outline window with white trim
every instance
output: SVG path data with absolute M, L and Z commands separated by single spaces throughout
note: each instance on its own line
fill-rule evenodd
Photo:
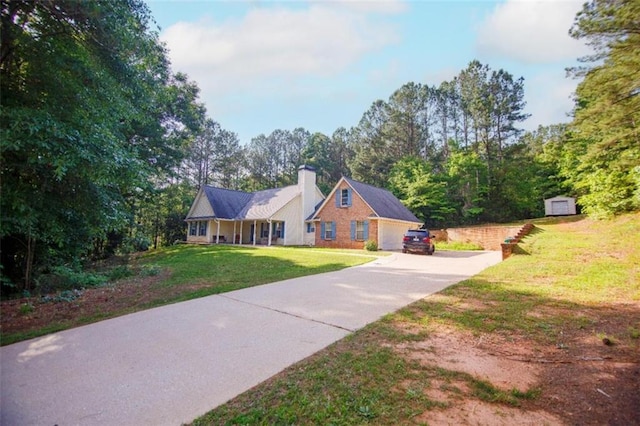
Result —
M 334 227 L 334 222 L 325 222 L 324 227 L 324 236 L 323 236 L 325 240 L 330 240 L 334 239 L 333 231 Z
M 198 221 L 199 232 L 199 236 L 206 236 L 207 234 L 207 226 L 208 222 L 206 221 L 200 221 L 199 223 Z
M 365 237 L 365 226 L 364 221 L 356 221 L 356 230 L 355 239 L 359 241 L 364 241 Z
M 341 206 L 344 207 L 349 206 L 349 190 L 348 188 L 346 189 L 341 189 Z

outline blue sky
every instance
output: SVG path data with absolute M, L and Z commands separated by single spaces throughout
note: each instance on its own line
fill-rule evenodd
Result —
M 576 59 L 589 52 L 584 45 L 567 35 L 582 2 L 572 0 L 438 1 L 372 0 L 224 1 L 202 0 L 147 0 L 169 54 L 174 72 L 184 72 L 199 85 L 209 116 L 227 130 L 237 133 L 242 143 L 248 143 L 254 137 L 277 129 L 290 130 L 298 127 L 331 135 L 338 128 L 356 126 L 363 114 L 376 99 L 387 100 L 394 91 L 409 81 L 432 85 L 450 80 L 476 58 L 496 71 L 501 68 L 525 80 L 526 111 L 532 115 L 521 127 L 530 131 L 538 126 L 568 121 L 572 106 L 571 95 L 578 82 L 565 77 L 565 68 L 576 64 Z

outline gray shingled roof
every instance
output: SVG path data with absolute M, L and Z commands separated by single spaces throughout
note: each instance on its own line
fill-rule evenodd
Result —
M 204 187 L 204 191 L 211 206 L 217 218 L 224 219 L 235 219 L 238 215 L 251 199 L 253 194 L 245 192 L 207 186 Z
M 296 184 L 284 187 L 265 190 L 253 193 L 250 202 L 246 204 L 240 213 L 238 219 L 258 219 L 269 218 L 283 207 L 300 193 L 300 189 Z
M 420 223 L 421 221 L 398 200 L 390 191 L 370 185 L 353 180 L 345 176 L 345 180 L 362 198 L 374 211 L 378 217 L 392 219 L 401 220 Z
M 204 192 L 215 214 L 215 218 L 235 220 L 246 219 L 264 219 L 269 218 L 299 194 L 299 189 L 297 185 L 271 189 L 250 193 L 214 187 L 205 185 Z

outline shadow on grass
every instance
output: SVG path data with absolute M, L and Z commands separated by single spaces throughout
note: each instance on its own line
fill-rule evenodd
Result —
M 512 252 L 513 254 L 524 255 L 529 255 L 532 254 L 522 247 L 526 244 L 528 239 L 534 236 L 536 236 L 545 232 L 544 230 L 534 225 L 527 235 L 524 236 L 519 243 L 514 246 Z
M 564 401 L 564 405 L 531 402 L 531 410 L 538 406 L 571 424 L 582 424 L 585 419 L 581 413 L 594 413 L 593 408 L 600 406 L 592 424 L 637 424 L 637 409 L 640 405 L 640 395 L 637 391 L 637 381 L 640 376 L 640 314 L 637 303 L 609 304 L 592 304 L 558 299 L 539 294 L 534 291 L 516 290 L 508 286 L 479 279 L 472 279 L 453 286 L 436 295 L 421 300 L 378 323 L 379 333 L 392 342 L 409 342 L 428 334 L 433 325 L 445 325 L 477 335 L 491 334 L 501 336 L 507 342 L 532 349 L 530 362 L 540 359 L 538 381 L 542 386 L 542 394 L 546 401 L 558 398 Z M 495 349 L 498 353 L 506 348 L 494 347 L 494 343 L 487 343 L 490 352 Z M 614 343 L 605 343 L 603 336 Z M 610 420 L 601 423 L 605 417 Z
M 142 262 L 154 264 L 171 269 L 171 277 L 160 284 L 165 287 L 188 286 L 197 286 L 199 291 L 191 296 L 199 297 L 297 277 L 339 270 L 347 267 L 365 263 L 371 259 L 366 257 L 346 256 L 342 254 L 297 249 L 218 245 L 213 246 L 183 246 L 178 249 L 171 249 L 145 256 Z M 178 300 L 185 300 L 183 295 Z
M 563 334 L 572 331 L 589 330 L 627 319 L 636 318 L 636 327 L 640 327 L 640 319 L 636 305 L 599 305 L 580 303 L 542 295 L 534 291 L 518 290 L 509 285 L 473 278 L 450 287 L 437 294 L 414 303 L 396 314 L 400 317 L 405 317 L 411 322 L 430 320 L 448 324 L 475 333 L 513 333 L 517 332 L 540 343 L 557 344 Z M 616 331 L 629 334 L 625 329 Z M 633 339 L 630 335 L 626 339 Z

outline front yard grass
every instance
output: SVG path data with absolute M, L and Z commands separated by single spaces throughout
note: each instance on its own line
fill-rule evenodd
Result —
M 171 271 L 171 276 L 159 285 L 166 287 L 174 287 L 189 286 L 198 290 L 181 292 L 172 302 L 207 296 L 287 279 L 339 270 L 344 268 L 369 262 L 377 257 L 360 250 L 349 251 L 341 250 L 321 250 L 304 247 L 255 247 L 224 245 L 196 246 L 191 245 L 179 245 L 143 255 L 140 259 L 141 264 L 160 266 Z

